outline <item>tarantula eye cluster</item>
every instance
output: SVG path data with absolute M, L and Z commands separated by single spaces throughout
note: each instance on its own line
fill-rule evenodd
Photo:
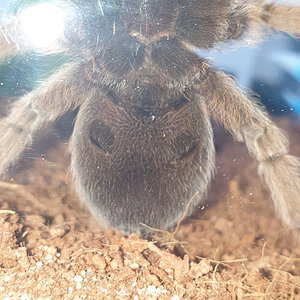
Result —
M 17 160 L 32 141 L 35 134 L 45 123 L 54 121 L 70 110 L 79 109 L 70 143 L 71 167 L 74 184 L 79 196 L 96 218 L 128 234 L 132 232 L 148 233 L 151 228 L 170 229 L 183 214 L 188 215 L 203 201 L 214 170 L 214 148 L 212 127 L 210 121 L 211 116 L 231 133 L 236 140 L 245 143 L 250 153 L 259 162 L 259 174 L 269 188 L 275 206 L 282 219 L 292 228 L 300 228 L 300 160 L 288 154 L 288 143 L 284 134 L 269 118 L 261 106 L 238 88 L 232 78 L 224 73 L 211 67 L 206 59 L 195 54 L 194 48 L 210 49 L 219 43 L 239 40 L 253 24 L 283 31 L 293 35 L 300 33 L 300 8 L 265 3 L 264 1 L 224 0 L 69 0 L 56 2 L 66 6 L 65 25 L 63 47 L 70 60 L 35 90 L 16 101 L 7 116 L 0 120 L 0 175 L 4 172 Z M 19 49 L 7 27 L 0 26 L 0 59 Z

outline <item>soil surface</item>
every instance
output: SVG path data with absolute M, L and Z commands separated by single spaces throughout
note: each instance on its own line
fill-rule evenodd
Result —
M 211 185 L 206 204 L 199 208 L 193 216 L 182 222 L 175 233 L 157 233 L 153 240 L 143 240 L 134 234 L 128 237 L 99 225 L 81 205 L 72 189 L 68 168 L 69 159 L 66 154 L 67 142 L 59 141 L 51 129 L 36 139 L 40 141 L 24 154 L 22 161 L 15 166 L 14 172 L 5 176 L 0 184 L 0 299 L 165 299 L 300 299 L 300 249 L 297 234 L 289 232 L 276 217 L 269 194 L 257 176 L 256 163 L 251 159 L 244 146 L 233 142 L 230 136 L 216 128 L 217 174 Z M 300 156 L 300 126 L 287 120 L 276 120 L 288 133 L 292 144 L 291 153 Z

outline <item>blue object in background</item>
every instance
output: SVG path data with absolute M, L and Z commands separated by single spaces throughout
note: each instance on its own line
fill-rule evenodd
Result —
M 299 82 L 300 82 L 300 53 L 298 53 L 290 51 L 286 51 L 282 52 L 275 52 L 272 56 L 273 61 L 279 65 L 284 70 L 290 74 Z
M 211 57 L 216 67 L 221 69 L 234 76 L 241 88 L 251 90 L 259 96 L 260 100 L 266 107 L 269 112 L 273 114 L 280 115 L 284 114 L 300 117 L 300 42 L 284 34 L 276 34 L 274 37 L 251 47 L 244 47 L 217 52 L 218 51 L 206 52 L 200 51 L 200 55 L 207 57 Z
M 283 89 L 281 94 L 284 100 L 295 109 L 295 113 L 300 117 L 300 53 L 290 51 L 281 52 L 275 53 L 272 57 L 274 62 L 278 65 L 288 74 L 296 81 L 294 89 L 289 89 L 287 88 Z

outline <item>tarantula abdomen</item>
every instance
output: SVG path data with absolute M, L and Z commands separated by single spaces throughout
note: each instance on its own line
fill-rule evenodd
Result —
M 174 224 L 193 195 L 198 191 L 199 197 L 190 208 L 190 212 L 201 199 L 206 190 L 213 168 L 213 156 L 212 130 L 207 117 L 196 103 L 181 100 L 162 115 L 144 115 L 130 114 L 112 101 L 105 95 L 98 95 L 106 99 L 99 105 L 97 98 L 83 105 L 78 115 L 72 139 L 72 167 L 76 183 L 80 187 L 79 192 L 87 205 L 97 217 L 126 234 L 134 231 L 141 232 L 149 231 L 142 223 L 155 228 L 167 229 Z

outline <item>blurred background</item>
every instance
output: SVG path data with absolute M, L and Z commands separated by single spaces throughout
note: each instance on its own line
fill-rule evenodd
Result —
M 277 115 L 287 115 L 300 117 L 300 41 L 282 33 L 277 33 L 271 36 L 266 37 L 265 41 L 250 47 L 243 46 L 235 50 L 226 49 L 221 52 L 212 52 L 207 55 L 212 58 L 215 66 L 234 76 L 242 88 L 251 90 L 258 95 L 261 101 L 267 108 L 269 113 Z
M 285 34 L 281 33 L 275 33 L 272 37 L 268 37 L 262 42 L 250 47 L 226 47 L 221 50 L 208 52 L 199 51 L 199 54 L 209 58 L 215 67 L 223 70 L 236 77 L 239 85 L 245 89 L 250 89 L 257 94 L 261 101 L 267 108 L 270 113 L 276 115 L 287 115 L 294 118 L 300 118 L 300 40 L 296 40 Z M 12 57 L 0 62 L 0 101 L 4 99 L 14 99 L 27 93 L 56 70 L 63 63 L 69 59 L 63 55 L 44 55 L 38 51 L 30 51 L 25 54 Z M 25 8 L 46 2 L 47 1 L 29 0 L 1 0 L 0 13 L 1 20 L 15 14 Z M 287 2 L 300 5 L 300 0 Z

